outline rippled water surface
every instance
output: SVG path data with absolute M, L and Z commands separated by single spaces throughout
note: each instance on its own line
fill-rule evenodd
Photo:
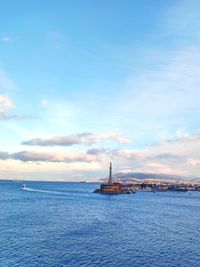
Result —
M 21 190 L 21 184 L 16 182 L 0 182 L 0 267 L 30 267 L 99 266 L 110 267 L 114 266 L 161 267 L 169 266 L 192 267 L 200 266 L 200 192 L 184 193 L 169 192 L 165 193 L 148 193 L 142 192 L 129 195 L 103 195 L 91 193 L 99 185 L 87 183 L 61 183 L 27 182 L 27 190 Z

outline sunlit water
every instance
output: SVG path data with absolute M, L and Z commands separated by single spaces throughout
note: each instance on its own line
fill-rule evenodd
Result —
M 169 192 L 165 193 L 148 193 L 142 192 L 129 195 L 103 195 L 91 193 L 100 185 L 85 183 L 58 183 L 28 182 L 26 191 L 21 189 L 21 184 L 16 182 L 0 182 L 0 267 L 30 267 L 99 266 L 110 267 L 114 266 L 161 267 L 187 267 L 200 266 L 200 192 L 184 193 Z

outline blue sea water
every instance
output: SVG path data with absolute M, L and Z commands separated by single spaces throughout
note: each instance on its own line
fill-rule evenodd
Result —
M 119 267 L 123 266 L 152 267 L 195 267 L 200 266 L 200 192 L 194 192 L 178 193 L 174 192 L 152 193 L 139 192 L 131 195 L 103 195 L 91 193 L 100 185 L 89 183 L 61 183 L 39 182 L 27 182 L 28 190 L 22 190 L 20 183 L 9 181 L 0 181 L 0 267 L 61 267 L 88 266 Z

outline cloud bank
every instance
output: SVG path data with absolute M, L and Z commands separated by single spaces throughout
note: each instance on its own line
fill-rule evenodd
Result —
M 12 166 L 13 162 L 21 162 L 25 164 L 31 164 L 31 166 L 36 166 L 33 164 L 42 164 L 45 171 L 45 166 L 49 169 L 49 164 L 53 163 L 64 164 L 68 170 L 73 167 L 72 171 L 81 164 L 84 171 L 84 166 L 98 170 L 106 170 L 109 161 L 113 161 L 115 171 L 127 170 L 137 172 L 154 173 L 161 174 L 180 175 L 190 177 L 199 177 L 200 161 L 200 134 L 198 131 L 197 133 L 180 136 L 172 140 L 166 140 L 155 144 L 145 149 L 115 149 L 106 147 L 93 147 L 84 152 L 70 151 L 30 151 L 26 150 L 13 153 L 10 153 L 2 151 L 0 153 L 0 158 L 2 166 L 6 164 L 7 161 L 11 162 L 10 168 L 14 168 Z M 61 165 L 55 165 L 55 172 L 58 171 Z

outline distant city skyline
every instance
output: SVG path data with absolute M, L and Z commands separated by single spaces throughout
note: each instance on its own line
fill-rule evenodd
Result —
M 0 179 L 50 180 L 61 181 L 76 181 L 83 180 L 94 181 L 107 175 L 109 162 L 113 161 L 113 172 L 137 172 L 171 174 L 189 177 L 200 177 L 200 75 L 200 2 L 196 0 L 186 1 L 174 0 L 162 1 L 154 0 L 118 1 L 45 0 L 41 1 L 9 0 L 0 0 L 1 13 L 0 20 L 0 120 L 1 133 L 0 146 Z

